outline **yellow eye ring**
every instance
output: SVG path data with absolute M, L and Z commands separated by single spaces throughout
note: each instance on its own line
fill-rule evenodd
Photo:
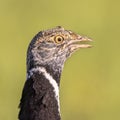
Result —
M 61 36 L 59 35 L 54 38 L 55 43 L 59 44 L 63 42 L 64 38 Z

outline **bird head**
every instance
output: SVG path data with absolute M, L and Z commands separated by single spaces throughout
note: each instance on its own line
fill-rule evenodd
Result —
M 82 43 L 85 41 L 90 41 L 92 40 L 88 38 L 75 33 L 69 30 L 66 30 L 62 27 L 58 26 L 58 27 L 51 29 L 39 32 L 33 39 L 30 44 L 29 46 L 28 53 L 28 61 L 27 59 L 28 65 L 31 61 L 35 64 L 44 65 L 50 65 L 54 67 L 54 70 L 57 66 L 59 69 L 59 67 L 64 65 L 64 63 L 69 56 L 77 50 L 81 48 L 88 48 L 92 46 L 86 43 Z

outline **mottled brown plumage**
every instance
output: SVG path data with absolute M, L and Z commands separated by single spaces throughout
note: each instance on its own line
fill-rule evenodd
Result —
M 90 39 L 77 34 L 69 30 L 66 30 L 62 27 L 58 26 L 58 27 L 40 32 L 34 37 L 29 46 L 27 54 L 27 80 L 24 87 L 20 104 L 19 120 L 59 120 L 61 119 L 60 115 L 59 96 L 59 90 L 60 78 L 64 63 L 69 56 L 77 50 L 81 48 L 87 48 L 92 46 L 90 45 L 81 43 L 81 41 L 91 41 Z

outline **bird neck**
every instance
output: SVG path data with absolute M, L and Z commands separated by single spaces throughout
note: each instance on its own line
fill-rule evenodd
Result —
M 28 71 L 27 81 L 26 81 L 23 92 L 20 107 L 21 109 L 19 115 L 20 120 L 55 120 L 59 120 L 61 119 L 60 115 L 60 111 L 59 94 L 59 89 L 60 77 L 61 73 L 60 70 L 54 72 L 52 68 L 48 66 L 42 66 L 40 65 L 38 66 L 39 65 L 35 66 Z
M 30 73 L 29 72 L 33 69 L 39 68 L 43 68 L 47 71 L 46 72 L 50 74 L 57 83 L 59 87 L 60 85 L 60 79 L 64 64 L 60 63 L 62 64 L 59 64 L 55 62 L 51 61 L 53 62 L 49 62 L 49 64 L 42 64 L 33 60 L 32 62 L 31 60 L 27 66 L 27 72 L 28 76 Z M 40 72 L 40 69 L 39 70 Z

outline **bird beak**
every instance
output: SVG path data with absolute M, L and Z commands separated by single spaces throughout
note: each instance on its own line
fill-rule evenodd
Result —
M 76 39 L 72 39 L 68 42 L 67 46 L 68 45 L 70 52 L 73 52 L 81 48 L 89 48 L 93 46 L 88 44 L 85 42 L 89 42 L 93 41 L 89 38 L 85 36 L 84 37 L 79 35 L 78 35 L 74 38 Z

